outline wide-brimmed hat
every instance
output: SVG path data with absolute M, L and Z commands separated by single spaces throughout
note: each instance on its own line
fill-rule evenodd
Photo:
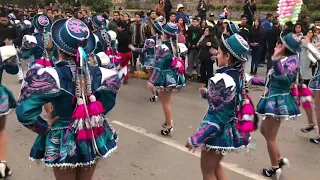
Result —
M 101 66 L 108 66 L 110 63 L 111 62 L 109 56 L 104 52 L 100 52 L 96 54 L 96 58 L 98 62 L 98 65 Z
M 286 48 L 288 48 L 291 52 L 296 53 L 302 52 L 301 51 L 301 38 L 299 38 L 296 34 L 292 33 L 289 33 L 285 35 L 283 32 L 280 34 L 280 38 L 282 42 L 286 44 Z
M 229 36 L 225 34 L 222 35 L 222 41 L 223 43 L 231 54 L 239 60 L 242 61 L 247 61 L 246 53 L 248 52 L 250 48 L 248 43 L 243 37 L 236 33 L 231 36 Z
M 178 4 L 177 7 L 176 11 L 179 11 L 180 8 L 184 8 L 184 5 L 182 4 Z
M 153 26 L 155 26 L 153 27 L 157 29 L 158 32 L 159 30 L 160 34 L 162 32 L 162 28 L 163 24 L 160 22 L 156 20 L 155 21 L 151 21 Z
M 231 22 L 229 24 L 230 29 L 233 34 L 241 32 L 240 31 L 240 29 L 238 25 Z
M 101 27 L 106 25 L 106 23 L 105 18 L 100 14 L 98 14 L 92 17 L 92 21 L 95 26 L 100 29 L 103 28 Z
M 64 52 L 70 55 L 75 56 L 76 56 L 77 50 L 80 45 L 84 48 L 84 50 L 87 54 L 91 54 L 94 50 L 96 46 L 96 42 L 92 32 L 89 29 L 85 23 L 81 21 L 74 18 L 69 18 L 71 19 L 65 19 L 57 20 L 52 26 L 51 31 L 52 39 L 55 45 L 56 45 Z
M 8 59 L 12 57 L 16 57 L 17 55 L 17 51 L 15 47 L 13 46 L 4 46 L 0 47 L 0 57 L 2 61 L 3 62 Z
M 50 30 L 51 22 L 51 20 L 45 15 L 37 14 L 39 15 L 35 15 L 32 21 L 33 26 L 39 31 L 43 32 L 45 29 L 46 31 Z
M 180 34 L 180 31 L 177 25 L 173 23 L 169 22 L 162 26 L 163 31 L 168 34 L 171 35 L 176 35 Z

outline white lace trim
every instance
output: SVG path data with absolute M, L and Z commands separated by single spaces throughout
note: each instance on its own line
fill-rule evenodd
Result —
M 11 113 L 14 108 L 9 109 L 7 112 L 5 112 L 0 114 L 0 116 L 5 116 Z
M 289 120 L 293 119 L 291 120 L 296 120 L 297 118 L 301 116 L 301 114 L 294 115 L 288 116 L 290 115 L 277 115 L 273 113 L 269 113 L 261 114 L 257 112 L 257 114 L 261 115 L 263 117 L 262 120 L 265 120 L 266 118 L 266 116 L 271 116 L 278 119 L 279 120 Z
M 110 156 L 110 154 L 116 151 L 117 150 L 117 146 L 115 146 L 115 147 L 111 149 L 104 155 L 100 157 L 98 156 L 95 157 L 94 160 L 91 161 L 86 163 L 78 163 L 74 164 L 70 163 L 52 164 L 49 164 L 45 163 L 45 166 L 51 168 L 57 168 L 55 167 L 62 168 L 74 168 L 81 167 L 90 166 L 98 162 L 97 161 L 97 160 L 102 157 L 102 158 L 106 158 Z M 36 159 L 29 156 L 29 159 L 32 161 L 39 162 L 44 161 L 43 157 L 42 159 Z

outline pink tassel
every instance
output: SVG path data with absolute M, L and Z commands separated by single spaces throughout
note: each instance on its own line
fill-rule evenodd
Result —
M 105 130 L 104 126 L 99 126 L 101 127 L 97 127 L 93 128 L 93 132 L 95 137 L 101 136 L 105 131 Z
M 77 119 L 85 119 L 87 117 L 85 112 L 86 112 L 84 104 L 80 104 L 82 105 L 78 105 L 74 111 L 72 115 L 72 119 L 76 120 Z
M 77 133 L 77 140 L 80 141 L 87 140 L 86 130 L 82 129 L 84 130 L 79 130 Z
M 248 104 L 244 104 L 242 110 L 242 114 L 245 115 L 245 114 L 252 115 L 256 112 L 255 111 L 252 105 L 250 103 Z
M 93 95 L 91 95 L 89 96 L 90 102 L 88 105 L 88 110 L 90 118 L 92 116 L 96 116 L 101 114 L 105 111 L 104 110 L 103 106 L 100 101 L 97 101 L 95 96 Z
M 293 88 L 291 90 L 291 94 L 297 106 L 301 106 L 300 105 L 299 93 L 297 84 L 294 84 Z
M 106 53 L 108 56 L 112 55 L 112 49 L 111 48 L 107 48 Z
M 300 90 L 299 94 L 300 92 L 300 96 L 305 96 L 303 97 L 312 96 L 312 91 L 304 84 L 303 84 L 301 89 Z
M 303 102 L 302 104 L 303 108 L 308 109 L 312 107 L 311 102 L 307 101 L 308 102 Z
M 48 60 L 41 58 L 42 59 L 37 59 L 36 62 L 36 64 L 40 65 L 44 67 L 52 67 L 52 63 Z

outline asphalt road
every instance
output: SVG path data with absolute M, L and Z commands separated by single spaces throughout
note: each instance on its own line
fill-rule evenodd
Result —
M 197 89 L 202 85 L 190 82 L 182 92 L 174 94 L 172 100 L 174 127 L 176 131 L 172 132 L 172 137 L 164 138 L 159 133 L 164 117 L 160 103 L 149 102 L 150 91 L 145 87 L 146 81 L 138 79 L 130 79 L 129 84 L 122 87 L 119 94 L 116 107 L 109 116 L 109 120 L 118 132 L 119 138 L 118 151 L 106 159 L 99 162 L 94 179 L 96 180 L 202 180 L 199 162 L 199 152 L 189 154 L 183 147 L 187 138 L 195 131 L 202 119 L 207 109 L 207 104 L 205 100 L 201 99 Z M 302 134 L 299 129 L 306 125 L 306 116 L 302 115 L 299 120 L 284 122 L 281 127 L 278 139 L 283 156 L 287 157 L 291 162 L 291 167 L 283 171 L 282 180 L 318 180 L 320 173 L 320 146 L 309 143 L 309 138 L 316 133 Z M 13 176 L 7 179 L 16 180 L 54 180 L 52 169 L 46 169 L 43 164 L 32 163 L 27 159 L 36 134 L 25 128 L 17 121 L 14 112 L 7 118 L 8 144 L 8 150 L 7 159 L 10 166 L 13 170 Z M 269 167 L 270 163 L 265 141 L 259 132 L 254 132 L 253 137 L 253 142 L 256 146 L 256 150 L 252 151 L 248 154 L 244 152 L 226 155 L 224 162 L 230 180 L 265 179 L 260 176 L 262 167 Z M 3 78 L 4 84 L 13 91 L 17 98 L 20 87 L 17 77 L 5 74 Z M 252 87 L 250 91 L 256 104 L 263 89 L 259 87 Z

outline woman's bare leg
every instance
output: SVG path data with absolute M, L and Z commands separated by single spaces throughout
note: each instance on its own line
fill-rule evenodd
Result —
M 215 150 L 208 151 L 204 150 L 202 150 L 201 153 L 200 164 L 201 162 L 201 168 L 203 176 L 203 180 L 225 180 L 227 179 L 226 174 L 222 168 L 220 164 L 221 158 L 222 160 L 222 155 L 220 154 L 216 154 Z
M 264 120 L 263 124 L 264 132 L 267 143 L 267 146 L 271 163 L 272 166 L 278 166 L 278 160 L 281 156 L 278 145 L 277 140 L 277 134 L 281 123 L 282 122 L 270 116 L 269 116 Z
M 57 168 L 53 168 L 54 173 L 56 180 L 76 180 L 76 170 L 74 169 L 69 168 L 65 169 Z
M 6 116 L 1 116 L 0 119 L 0 161 L 6 161 L 6 157 L 7 145 L 7 135 L 5 129 L 6 120 Z
M 76 180 L 92 180 L 92 178 L 94 174 L 96 166 L 97 165 L 92 165 L 92 166 L 84 168 L 77 168 L 76 171 Z
M 161 92 L 160 93 L 160 98 L 162 106 L 165 116 L 165 122 L 167 127 L 171 127 L 172 125 L 172 118 L 171 101 L 171 97 L 172 91 L 163 91 Z

